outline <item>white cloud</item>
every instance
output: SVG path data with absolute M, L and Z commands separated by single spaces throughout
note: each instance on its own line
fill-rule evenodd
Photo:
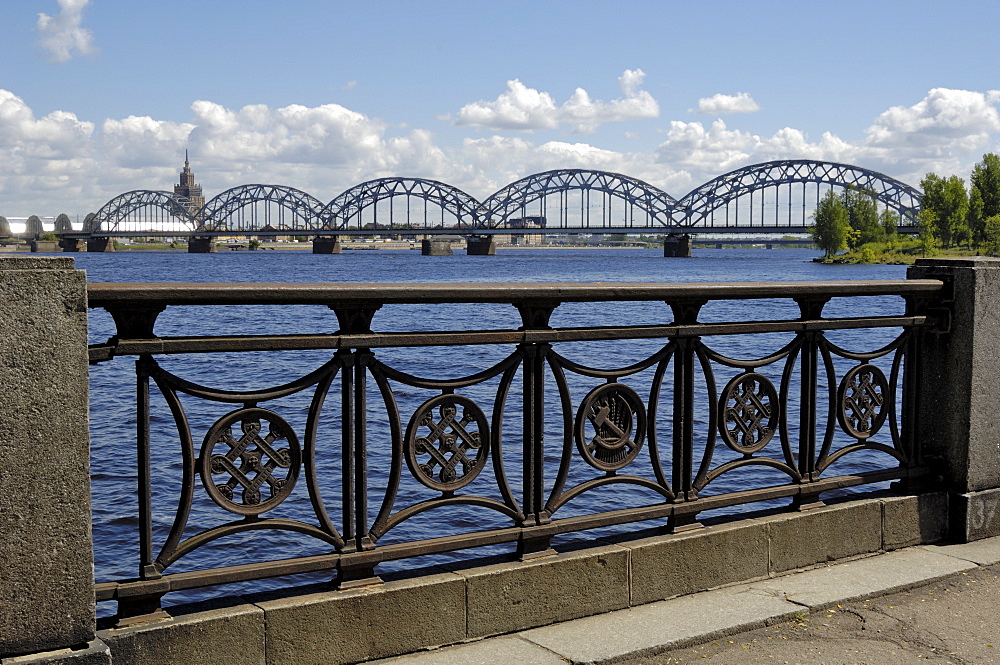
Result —
M 719 93 L 708 98 L 699 98 L 698 103 L 697 113 L 709 115 L 720 115 L 755 112 L 761 110 L 759 105 L 747 92 L 739 92 L 734 96 Z
M 74 54 L 87 55 L 93 53 L 97 50 L 93 43 L 93 34 L 82 26 L 83 12 L 91 0 L 57 0 L 60 10 L 59 14 L 53 16 L 43 13 L 38 14 L 36 29 L 40 36 L 40 45 L 52 62 L 65 62 L 73 58 Z
M 958 149 L 966 150 L 979 149 L 989 144 L 991 134 L 1000 131 L 1000 115 L 994 106 L 1000 99 L 1000 94 L 994 91 L 988 93 L 940 88 L 931 90 L 923 100 L 909 107 L 895 106 L 882 113 L 866 131 L 866 144 L 875 147 L 935 149 Z
M 531 141 L 523 136 L 468 136 L 455 144 L 444 144 L 430 131 L 395 126 L 337 104 L 273 108 L 257 104 L 232 109 L 210 100 L 195 101 L 184 123 L 141 115 L 107 119 L 96 126 L 63 109 L 38 117 L 21 97 L 0 88 L 0 216 L 86 214 L 119 193 L 135 189 L 171 189 L 187 147 L 196 173 L 209 198 L 232 186 L 257 182 L 290 185 L 326 201 L 361 181 L 388 176 L 424 177 L 445 181 L 479 198 L 529 174 L 560 168 L 597 169 L 618 172 L 650 182 L 677 196 L 713 177 L 748 164 L 776 159 L 806 158 L 857 164 L 915 184 L 929 171 L 966 176 L 984 151 L 1000 149 L 1000 93 L 936 89 L 914 104 L 893 107 L 878 115 L 860 140 L 848 141 L 826 131 L 814 138 L 791 125 L 768 134 L 750 132 L 719 119 L 711 123 L 674 121 L 665 125 L 662 142 L 654 147 L 629 140 L 627 152 L 598 141 Z M 613 103 L 592 102 L 581 94 L 573 98 L 580 109 L 602 104 L 602 114 L 560 116 L 562 107 L 555 106 L 557 123 L 569 125 L 614 117 Z M 637 69 L 620 79 L 624 96 L 638 96 L 642 78 Z
M 529 131 L 567 126 L 575 133 L 591 133 L 604 123 L 659 117 L 659 104 L 647 91 L 639 89 L 646 75 L 641 69 L 625 71 L 617 80 L 624 97 L 608 102 L 592 99 L 585 89 L 577 88 L 571 97 L 559 107 L 549 93 L 527 87 L 517 79 L 508 81 L 507 90 L 492 101 L 481 101 L 469 104 L 460 109 L 453 125 L 480 127 L 495 130 L 512 130 Z
M 517 78 L 507 82 L 507 92 L 503 93 L 493 102 L 481 101 L 466 105 L 459 110 L 457 119 L 452 123 L 458 126 L 470 126 L 485 127 L 496 130 L 510 129 L 521 130 L 530 130 L 556 127 L 558 110 L 551 95 L 525 86 Z

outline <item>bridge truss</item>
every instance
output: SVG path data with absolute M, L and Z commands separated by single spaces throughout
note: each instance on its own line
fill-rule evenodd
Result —
M 190 200 L 167 191 L 135 190 L 116 196 L 101 207 L 85 225 L 84 230 L 93 235 L 108 235 L 164 231 L 193 232 L 197 225 L 192 214 L 194 207 Z
M 806 227 L 808 197 L 805 186 L 812 184 L 816 186 L 815 202 L 821 198 L 820 189 L 823 185 L 831 187 L 850 188 L 871 194 L 882 205 L 898 213 L 904 225 L 916 226 L 922 195 L 920 191 L 902 182 L 880 173 L 852 165 L 811 160 L 781 160 L 747 166 L 717 177 L 692 190 L 677 202 L 683 226 L 715 226 L 715 212 L 725 210 L 725 226 L 742 226 L 738 215 L 742 207 L 736 205 L 734 218 L 730 218 L 730 204 L 745 197 L 750 200 L 745 207 L 743 226 L 754 226 L 754 195 L 759 193 L 760 215 L 756 222 L 758 226 L 794 226 L 793 202 L 801 203 L 803 223 Z M 768 203 L 774 206 L 773 216 L 767 214 L 764 207 Z M 792 190 L 797 185 L 801 185 L 801 195 L 797 197 Z M 786 189 L 784 201 L 781 198 L 781 187 Z M 779 201 L 788 202 L 785 211 Z M 768 202 L 768 192 L 773 196 Z
M 317 230 L 323 227 L 321 214 L 324 206 L 318 199 L 296 188 L 279 185 L 250 184 L 238 186 L 225 191 L 210 200 L 194 216 L 200 230 L 243 234 L 264 231 L 286 231 Z
M 516 216 L 520 219 L 534 218 L 545 224 L 546 228 L 580 229 L 636 226 L 635 211 L 641 211 L 640 226 L 672 226 L 672 215 L 677 203 L 669 194 L 641 180 L 612 172 L 576 169 L 561 169 L 531 175 L 508 185 L 486 199 L 480 207 L 481 225 L 486 228 L 500 228 Z M 553 225 L 548 214 L 550 197 L 556 200 L 557 216 Z M 596 224 L 591 221 L 595 206 L 600 208 L 600 222 Z M 578 193 L 579 207 L 570 201 L 571 193 Z M 620 208 L 616 212 L 613 202 L 614 198 L 620 202 Z M 593 195 L 596 191 L 600 200 L 594 206 Z
M 541 233 L 662 232 L 804 232 L 811 222 L 811 213 L 825 188 L 851 188 L 871 194 L 881 206 L 899 213 L 902 226 L 916 226 L 922 195 L 919 190 L 886 175 L 857 166 L 812 160 L 781 160 L 747 166 L 715 178 L 694 189 L 679 200 L 648 182 L 617 173 L 583 169 L 559 169 L 531 175 L 505 186 L 481 202 L 459 188 L 435 180 L 399 177 L 372 179 L 348 189 L 325 205 L 312 195 L 292 187 L 260 184 L 238 186 L 225 191 L 198 209 L 188 200 L 163 191 L 137 190 L 112 198 L 85 224 L 85 232 L 94 235 L 180 234 L 353 235 L 408 228 L 420 233 L 522 233 L 529 228 Z
M 321 215 L 325 221 L 324 228 L 331 229 L 366 228 L 362 213 L 371 210 L 371 229 L 399 227 L 427 229 L 445 227 L 450 220 L 452 226 L 463 229 L 478 227 L 477 215 L 480 204 L 475 198 L 458 188 L 438 181 L 419 178 L 390 177 L 371 180 L 352 187 L 336 197 L 327 205 Z M 406 205 L 401 215 L 397 218 L 393 199 L 404 196 Z M 388 200 L 388 219 L 384 212 L 379 220 L 379 204 Z M 414 216 L 410 201 L 421 201 L 421 209 Z M 437 214 L 431 217 L 427 204 L 434 204 Z

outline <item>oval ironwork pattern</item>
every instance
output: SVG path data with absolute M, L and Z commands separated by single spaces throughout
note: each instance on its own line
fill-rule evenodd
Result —
M 883 425 L 887 416 L 886 401 L 889 390 L 888 382 L 883 372 L 876 366 L 866 363 L 852 368 L 844 377 L 838 390 L 838 418 L 844 431 L 858 439 L 867 439 L 876 433 Z
M 719 402 L 719 418 L 721 434 L 727 446 L 733 450 L 745 455 L 750 455 L 764 448 L 774 435 L 779 417 L 779 401 L 777 390 L 768 378 L 755 372 L 747 372 L 731 379 L 721 394 Z
M 640 451 L 646 431 L 646 411 L 643 401 L 635 391 L 628 387 L 617 383 L 609 383 L 591 390 L 582 402 L 576 418 L 576 440 L 579 451 L 587 463 L 600 471 L 617 471 L 632 462 Z
M 206 435 L 200 454 L 201 477 L 206 490 L 215 503 L 226 510 L 241 515 L 259 515 L 277 506 L 289 495 L 293 488 L 301 466 L 301 448 L 293 429 L 285 420 L 270 410 L 259 408 L 247 408 L 234 411 L 224 416 L 215 423 Z M 275 445 L 279 441 L 287 441 L 287 447 L 280 448 Z M 261 490 L 266 485 L 270 496 L 264 497 Z M 238 423 L 241 432 L 234 435 L 233 428 Z M 264 434 L 263 422 L 268 424 Z M 236 500 L 237 491 L 240 495 L 240 501 Z
M 469 399 L 458 395 L 445 394 L 427 400 L 417 409 L 409 422 L 404 445 L 407 463 L 413 475 L 426 487 L 444 492 L 453 492 L 472 482 L 485 465 L 489 451 L 489 430 L 486 415 L 476 403 Z M 421 427 L 430 431 L 421 435 Z

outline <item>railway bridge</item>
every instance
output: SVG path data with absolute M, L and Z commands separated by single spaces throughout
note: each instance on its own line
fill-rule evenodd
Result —
M 817 202 L 830 189 L 853 189 L 872 194 L 880 208 L 898 213 L 900 233 L 915 233 L 922 193 L 914 187 L 876 171 L 857 166 L 813 160 L 781 160 L 750 165 L 716 177 L 678 198 L 649 183 L 623 174 L 587 169 L 558 169 L 530 175 L 509 184 L 481 200 L 453 185 L 425 178 L 391 177 L 374 179 L 353 186 L 326 203 L 305 191 L 286 185 L 249 184 L 230 188 L 199 206 L 200 201 L 167 191 L 133 190 L 114 197 L 86 218 L 83 230 L 62 229 L 59 234 L 67 250 L 108 251 L 114 238 L 151 237 L 186 239 L 191 252 L 210 252 L 219 238 L 311 238 L 315 253 L 339 253 L 341 238 L 392 235 L 423 239 L 424 253 L 450 253 L 450 242 L 442 236 L 464 236 L 470 254 L 494 254 L 498 238 L 541 237 L 557 235 L 634 234 L 664 236 L 665 255 L 689 255 L 692 236 L 710 234 L 735 236 L 806 233 Z

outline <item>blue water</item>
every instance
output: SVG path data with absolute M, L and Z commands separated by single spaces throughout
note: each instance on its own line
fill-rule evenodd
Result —
M 414 251 L 347 251 L 340 255 L 316 255 L 300 251 L 242 252 L 196 255 L 177 252 L 142 252 L 76 255 L 76 263 L 93 282 L 575 282 L 614 281 L 643 282 L 902 279 L 906 270 L 899 266 L 830 266 L 813 263 L 813 250 L 697 250 L 691 259 L 663 259 L 661 250 L 565 249 L 561 250 L 505 250 L 492 257 L 425 257 Z M 95 567 L 98 581 L 135 577 L 138 559 L 136 483 L 134 358 L 120 358 L 91 368 L 91 416 Z M 297 333 L 328 333 L 338 329 L 334 312 L 322 307 L 194 307 L 169 309 L 157 320 L 156 333 L 165 335 Z M 163 367 L 184 379 L 219 389 L 259 389 L 280 385 L 317 368 L 331 357 L 327 351 L 172 356 L 157 358 Z M 512 329 L 521 325 L 515 308 L 504 305 L 398 306 L 385 306 L 372 321 L 374 331 Z M 265 530 L 220 539 L 178 561 L 168 573 L 330 551 L 328 546 L 306 536 Z M 161 547 L 175 515 L 180 483 L 180 444 L 170 412 L 154 386 L 151 390 L 154 550 Z M 400 371 L 426 378 L 456 378 L 477 373 L 508 356 L 511 347 L 434 347 L 377 350 L 378 360 Z M 457 506 L 425 512 L 385 534 L 380 544 L 511 525 L 510 519 L 488 509 Z M 551 319 L 552 326 L 670 323 L 670 307 L 661 303 L 582 303 L 559 306 Z M 369 514 L 372 521 L 382 505 L 390 456 L 386 411 L 372 381 L 369 385 Z M 662 339 L 624 342 L 561 344 L 555 350 L 575 363 L 600 368 L 620 368 L 645 359 L 662 347 Z M 318 460 L 319 484 L 333 521 L 340 526 L 339 395 L 333 389 L 320 423 L 320 438 L 332 452 Z M 556 518 L 659 502 L 651 491 L 614 486 L 582 495 L 557 511 Z M 798 308 L 789 300 L 709 303 L 701 313 L 703 322 L 795 318 Z M 516 496 L 520 494 L 520 381 L 515 379 L 506 406 L 503 461 Z M 791 338 L 786 334 L 705 339 L 710 348 L 731 357 L 750 359 L 772 354 Z M 787 475 L 760 467 L 745 467 L 708 485 L 705 495 L 787 482 Z M 828 317 L 903 313 L 899 298 L 833 299 L 824 312 Z M 236 406 L 186 398 L 181 399 L 191 424 L 196 454 L 209 427 Z M 194 504 L 185 537 L 236 518 L 212 502 L 196 478 Z M 834 342 L 853 351 L 877 350 L 899 333 L 897 329 L 830 332 Z M 302 475 L 287 501 L 264 516 L 290 518 L 316 524 Z M 278 411 L 302 437 L 311 392 L 260 405 Z M 557 416 L 546 419 L 546 479 L 554 478 L 562 453 L 562 420 Z M 393 512 L 438 495 L 416 482 L 405 468 Z M 404 427 L 416 407 L 439 392 L 397 385 L 394 389 Z M 669 479 L 669 388 L 663 388 L 659 403 L 658 443 Z M 885 455 L 848 455 L 834 473 L 894 465 Z M 489 417 L 499 378 L 458 392 L 479 404 Z M 700 419 L 696 424 L 696 468 L 709 431 L 705 415 L 710 399 L 703 387 L 696 397 Z M 101 342 L 113 334 L 113 324 L 105 311 L 91 310 L 90 341 Z M 486 469 L 465 491 L 499 499 L 495 477 Z M 574 408 L 601 380 L 571 375 L 569 381 Z M 654 369 L 650 369 L 622 380 L 647 401 Z M 601 475 L 575 456 L 566 487 Z M 646 445 L 625 472 L 652 478 L 652 462 Z M 737 457 L 718 440 L 712 466 Z M 779 363 L 759 370 L 777 385 L 783 365 Z M 736 372 L 716 366 L 716 391 Z M 552 378 L 546 384 L 547 403 L 559 410 Z M 781 456 L 777 438 L 761 454 Z M 169 598 L 168 602 L 202 597 L 200 591 Z M 852 364 L 837 360 L 837 380 Z M 798 405 L 793 394 L 788 405 L 791 414 Z M 853 441 L 840 434 L 837 446 Z

